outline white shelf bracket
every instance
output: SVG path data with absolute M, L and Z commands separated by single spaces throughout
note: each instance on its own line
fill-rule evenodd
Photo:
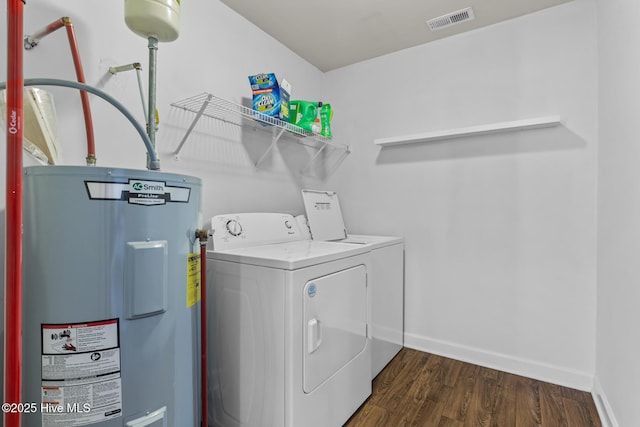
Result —
M 273 133 L 271 137 L 271 143 L 267 149 L 262 154 L 256 163 L 256 167 L 259 167 L 262 163 L 267 157 L 267 154 L 273 150 L 281 136 L 284 131 L 284 127 L 283 129 L 273 128 Z
M 272 136 L 272 140 L 270 145 L 265 151 L 258 161 L 255 164 L 256 167 L 260 167 L 259 166 L 264 160 L 268 154 L 275 146 L 285 130 L 285 128 L 278 128 L 274 127 L 273 130 Z
M 274 127 L 272 140 L 274 144 L 278 141 L 285 131 L 287 129 L 283 128 L 275 128 Z
M 301 169 L 300 173 L 305 173 L 305 172 L 310 170 L 311 167 L 315 162 L 319 156 L 327 146 L 328 145 L 323 145 L 316 153 L 312 158 L 308 164 L 302 169 Z
M 213 95 L 209 94 L 199 110 L 190 126 L 187 130 L 174 154 L 177 161 L 179 158 L 179 154 L 183 147 L 190 134 L 193 130 L 195 126 L 200 119 L 204 113 L 211 100 Z

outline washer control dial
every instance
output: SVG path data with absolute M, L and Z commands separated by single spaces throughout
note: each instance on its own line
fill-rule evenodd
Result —
M 226 224 L 226 228 L 229 233 L 233 236 L 239 236 L 242 232 L 242 227 L 240 223 L 236 220 L 228 220 Z

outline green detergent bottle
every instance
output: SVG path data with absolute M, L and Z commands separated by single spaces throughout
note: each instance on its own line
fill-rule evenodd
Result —
M 330 104 L 322 104 L 320 111 L 320 116 L 321 128 L 320 135 L 321 135 L 327 138 L 332 138 L 331 125 L 330 125 L 333 115 L 333 111 Z
M 291 111 L 290 120 L 297 126 L 309 132 L 319 132 L 322 130 L 315 121 L 318 116 L 318 108 L 322 106 L 322 102 L 317 102 L 298 100 L 294 100 L 289 103 Z M 294 123 L 293 120 L 297 120 Z

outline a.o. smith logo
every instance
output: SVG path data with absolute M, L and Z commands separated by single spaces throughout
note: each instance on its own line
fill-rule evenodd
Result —
M 131 183 L 131 191 L 136 192 L 143 192 L 156 194 L 160 194 L 165 192 L 165 187 L 163 183 L 155 182 L 135 181 Z
M 184 187 L 167 186 L 165 182 L 161 181 L 153 181 L 135 180 L 129 179 L 129 181 L 124 183 L 108 182 L 84 181 L 90 200 L 117 200 L 126 201 L 131 204 L 151 206 L 156 205 L 163 205 L 167 203 L 188 203 L 190 194 L 190 188 Z

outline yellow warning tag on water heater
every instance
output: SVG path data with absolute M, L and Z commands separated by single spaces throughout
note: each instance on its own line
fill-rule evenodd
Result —
M 201 300 L 201 272 L 200 253 L 192 253 L 187 255 L 187 285 L 186 306 L 191 307 Z

